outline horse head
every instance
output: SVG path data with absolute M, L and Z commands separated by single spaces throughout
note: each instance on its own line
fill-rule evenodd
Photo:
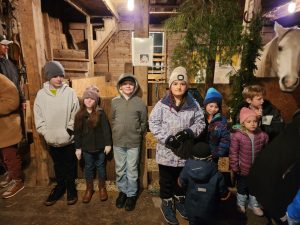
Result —
M 265 46 L 261 55 L 261 60 L 257 62 L 257 69 L 255 76 L 277 76 L 279 79 L 279 85 L 281 90 L 289 92 L 293 91 L 297 88 L 299 84 L 300 64 L 300 47 L 299 43 L 300 37 L 300 29 L 294 28 L 284 28 L 279 24 L 275 22 L 274 29 L 277 35 Z

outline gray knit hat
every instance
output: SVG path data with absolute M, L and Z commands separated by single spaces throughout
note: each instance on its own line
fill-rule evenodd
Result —
M 56 61 L 50 61 L 46 63 L 44 67 L 44 72 L 46 80 L 48 80 L 48 81 L 52 78 L 58 76 L 65 76 L 65 72 L 64 68 L 60 62 Z
M 188 81 L 187 72 L 185 68 L 181 66 L 177 67 L 172 71 L 172 72 L 169 79 L 169 88 L 173 82 L 177 80 L 181 81 L 185 81 L 187 85 L 188 83 Z

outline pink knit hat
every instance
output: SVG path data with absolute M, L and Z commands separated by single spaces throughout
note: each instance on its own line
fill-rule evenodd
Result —
M 95 100 L 96 104 L 97 105 L 99 101 L 100 96 L 99 95 L 99 90 L 96 86 L 92 85 L 88 87 L 87 87 L 84 92 L 82 98 L 83 99 L 90 98 L 94 100 Z
M 255 111 L 246 107 L 243 107 L 240 111 L 240 124 L 244 123 L 244 122 L 248 117 L 253 116 L 257 117 L 257 115 Z

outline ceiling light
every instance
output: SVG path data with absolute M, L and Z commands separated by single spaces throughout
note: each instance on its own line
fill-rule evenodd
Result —
M 290 13 L 294 13 L 296 8 L 296 2 L 295 1 L 291 1 L 288 6 L 288 12 Z
M 127 7 L 129 11 L 133 11 L 134 9 L 134 0 L 128 0 L 127 3 Z

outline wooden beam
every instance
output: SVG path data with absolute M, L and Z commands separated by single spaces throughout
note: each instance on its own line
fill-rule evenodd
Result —
M 120 17 L 116 9 L 111 0 L 103 0 L 104 3 L 110 12 L 115 16 L 118 21 L 120 20 Z
M 77 5 L 71 0 L 65 0 L 65 2 L 69 3 L 69 4 L 81 13 L 86 16 L 89 16 L 89 14 L 83 9 Z
M 88 46 L 88 50 L 89 68 L 89 72 L 88 76 L 94 76 L 94 58 L 93 51 L 94 53 L 93 42 L 93 34 L 91 21 L 89 16 L 86 16 L 86 35 Z
M 296 5 L 295 12 L 291 13 L 288 12 L 288 9 L 289 3 L 284 4 L 273 9 L 267 12 L 262 16 L 265 18 L 267 18 L 274 21 L 275 20 L 288 16 L 292 15 L 300 11 L 300 0 L 295 0 Z

